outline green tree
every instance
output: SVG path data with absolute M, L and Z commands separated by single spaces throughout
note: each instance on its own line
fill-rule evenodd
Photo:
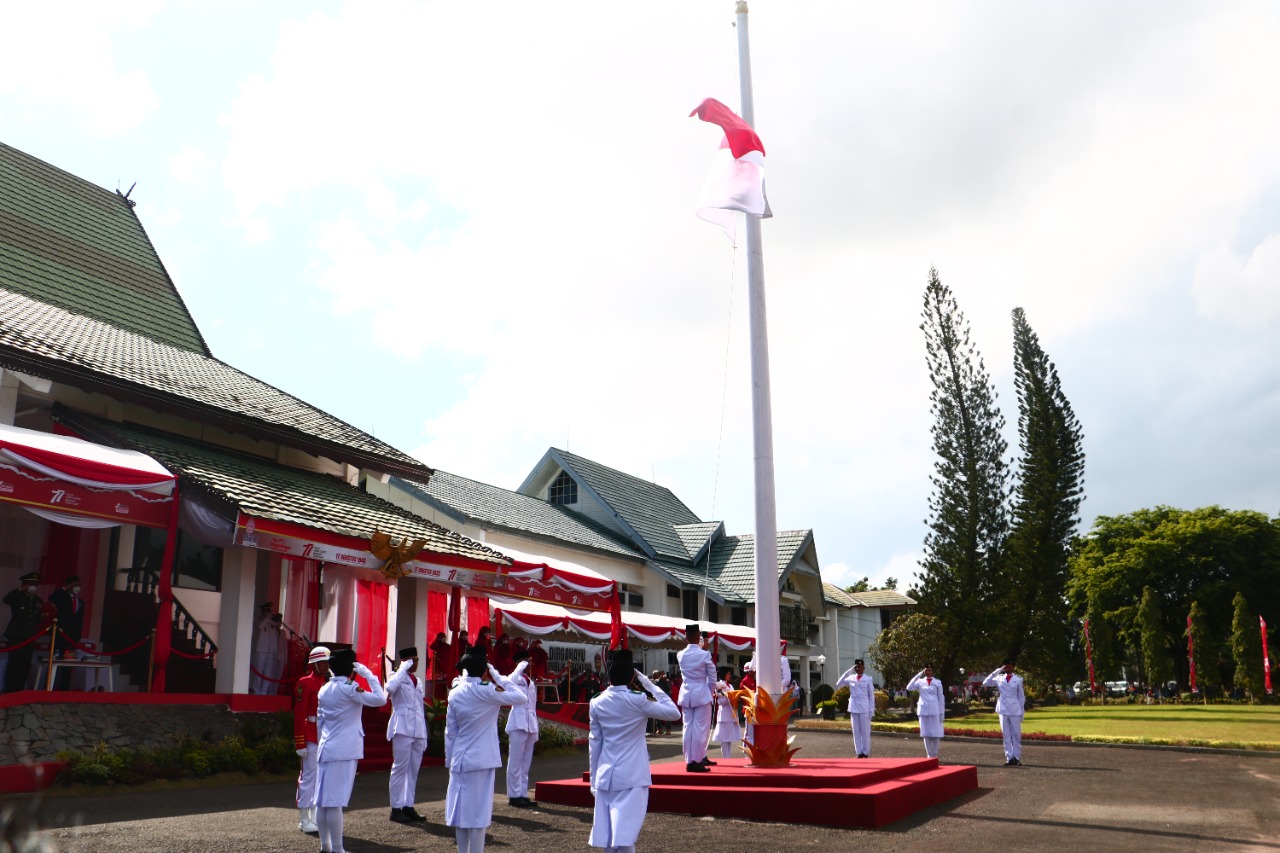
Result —
M 1017 393 L 1020 456 L 1017 460 L 1012 510 L 1012 525 L 1005 564 L 1006 591 L 1004 613 L 1006 656 L 1020 660 L 1021 667 L 1049 682 L 1064 679 L 1071 666 L 1071 635 L 1066 594 L 1071 547 L 1079 524 L 1078 510 L 1083 499 L 1084 454 L 1082 447 L 1083 432 L 1063 391 L 1056 368 L 1041 347 L 1021 308 L 1013 309 L 1015 389 Z
M 1234 611 L 1230 644 L 1235 670 L 1233 682 L 1235 686 L 1247 691 L 1251 700 L 1256 702 L 1263 694 L 1264 686 L 1261 638 L 1258 616 L 1250 611 L 1245 596 L 1237 591 L 1233 601 Z
M 1232 599 L 1238 590 L 1250 601 L 1271 602 L 1271 592 L 1280 587 L 1280 523 L 1254 511 L 1234 511 L 1215 506 L 1186 510 L 1160 506 L 1123 515 L 1098 517 L 1088 535 L 1080 540 L 1071 562 L 1071 579 L 1067 588 L 1074 615 L 1106 620 L 1123 649 L 1122 658 L 1137 657 L 1142 636 L 1136 619 L 1143 588 L 1149 586 L 1158 594 L 1177 681 L 1188 682 L 1187 658 L 1180 638 L 1184 638 L 1185 620 L 1194 600 L 1198 602 L 1211 635 L 1223 639 L 1229 634 L 1233 610 Z M 1208 664 L 1216 669 L 1221 661 L 1216 657 L 1198 659 L 1201 675 Z M 1209 674 L 1214 684 L 1231 679 L 1230 670 Z M 1274 604 L 1262 614 L 1270 620 L 1275 612 Z
M 885 579 L 881 588 L 887 590 L 891 590 L 896 591 L 897 589 L 898 580 L 892 576 Z
M 855 583 L 845 587 L 844 591 L 850 593 L 864 592 L 869 590 L 869 577 L 865 576 L 863 578 Z
M 890 690 L 904 686 L 926 663 L 932 662 L 935 666 L 945 647 L 945 633 L 943 623 L 935 617 L 915 611 L 892 622 L 867 649 L 867 657 L 883 678 L 883 686 Z
M 1148 686 L 1162 686 L 1172 677 L 1172 668 L 1168 638 L 1157 595 L 1150 586 L 1144 587 L 1138 613 L 1138 622 L 1141 634 L 1141 658 L 1145 675 L 1145 681 Z
M 1119 657 L 1117 653 L 1117 641 L 1109 621 L 1098 611 L 1088 611 L 1081 625 L 1081 648 L 1085 648 L 1084 625 L 1088 624 L 1089 641 L 1088 646 L 1092 651 L 1094 670 L 1094 680 L 1099 686 L 1100 695 L 1105 698 L 1105 687 L 1101 685 L 1108 680 L 1113 680 L 1119 672 Z
M 1206 699 L 1219 686 L 1218 667 L 1219 644 L 1215 640 L 1215 636 L 1210 627 L 1206 612 L 1198 600 L 1191 604 L 1188 626 L 1182 636 L 1190 639 L 1189 647 L 1195 662 L 1198 689 Z
M 935 664 L 943 681 L 953 680 L 958 659 L 988 655 L 992 649 L 993 603 L 998 596 L 998 580 L 1007 525 L 1008 473 L 1005 460 L 1004 420 L 995 404 L 997 396 L 976 347 L 970 341 L 968 325 L 949 289 L 941 282 L 936 269 L 931 269 L 924 297 L 921 328 L 925 338 L 927 364 L 933 388 L 931 395 L 933 449 L 937 455 L 932 482 L 918 599 L 921 609 L 941 622 L 945 644 Z

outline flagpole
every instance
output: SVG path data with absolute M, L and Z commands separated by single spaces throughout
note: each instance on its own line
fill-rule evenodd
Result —
M 773 696 L 779 696 L 782 690 L 781 677 L 776 528 L 775 482 L 767 321 L 760 217 L 746 215 L 746 257 L 748 273 L 754 448 L 755 520 L 755 602 L 757 683 Z M 748 28 L 748 10 L 746 0 L 736 2 L 736 18 L 742 119 L 755 128 Z

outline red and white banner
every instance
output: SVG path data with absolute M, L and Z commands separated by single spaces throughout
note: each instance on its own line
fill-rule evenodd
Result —
M 1089 674 L 1090 691 L 1092 696 L 1097 694 L 1096 686 L 1094 665 L 1091 646 L 1090 627 L 1090 622 L 1086 619 L 1084 623 L 1085 640 Z
M 697 206 L 697 216 L 722 227 L 731 240 L 735 240 L 736 212 L 762 218 L 772 217 L 764 187 L 765 171 L 765 152 L 763 144 L 753 128 L 721 102 L 710 98 L 703 101 L 690 115 L 721 127 L 724 137 L 702 188 Z
M 1265 688 L 1267 694 L 1272 694 L 1271 672 L 1268 651 L 1267 630 L 1267 626 L 1264 618 L 1260 615 L 1259 617 L 1261 634 Z
M 172 497 L 149 492 L 94 488 L 40 473 L 30 468 L 6 461 L 0 461 L 0 500 L 21 505 L 43 517 L 77 526 L 100 526 L 96 524 L 78 525 L 76 519 L 95 519 L 110 524 L 126 524 L 157 528 L 167 528 Z M 68 516 L 65 520 L 58 516 Z
M 1192 620 L 1189 614 L 1187 620 L 1188 655 L 1189 661 L 1189 685 L 1192 693 L 1198 692 L 1197 684 L 1196 667 L 1194 655 L 1194 647 L 1191 628 L 1192 628 Z

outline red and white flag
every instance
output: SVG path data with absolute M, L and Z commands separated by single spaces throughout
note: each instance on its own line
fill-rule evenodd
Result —
M 764 190 L 765 166 L 765 153 L 763 144 L 753 128 L 721 102 L 710 98 L 703 101 L 690 115 L 720 126 L 724 132 L 724 137 L 700 193 L 697 209 L 698 216 L 723 228 L 731 240 L 735 240 L 737 212 L 761 218 L 773 217 Z

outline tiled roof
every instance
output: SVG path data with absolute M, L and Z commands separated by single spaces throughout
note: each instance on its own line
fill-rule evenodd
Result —
M 157 341 L 98 320 L 0 289 L 0 364 L 93 391 L 99 391 L 257 438 L 277 441 L 329 458 L 428 478 L 431 470 L 419 461 L 352 426 L 210 356 Z
M 841 607 L 872 607 L 903 606 L 917 604 L 914 600 L 894 590 L 874 590 L 852 593 L 846 591 L 832 584 L 824 582 L 823 587 L 824 598 L 829 602 Z
M 675 528 L 679 525 L 701 524 L 701 520 L 668 489 L 562 450 L 552 449 L 551 454 L 566 468 L 606 502 L 653 550 L 659 557 L 688 560 L 690 556 Z
M 59 419 L 89 439 L 147 453 L 180 476 L 180 491 L 202 494 L 225 511 L 238 511 L 260 518 L 282 521 L 345 536 L 367 539 L 376 529 L 399 538 L 426 538 L 426 550 L 494 564 L 510 565 L 510 560 L 499 552 L 461 536 L 332 476 L 284 466 L 269 460 L 147 429 L 60 410 Z
M 436 504 L 451 509 L 469 521 L 482 523 L 558 542 L 581 546 L 630 558 L 643 559 L 643 554 L 611 532 L 591 520 L 557 505 L 537 498 L 485 484 L 437 469 L 427 483 L 407 479 L 404 482 Z
M 123 196 L 89 183 L 0 142 L 0 287 L 181 349 L 208 355 L 207 347 L 129 203 Z
M 754 535 L 739 536 L 723 537 L 713 544 L 710 553 L 711 573 L 717 580 L 719 587 L 725 591 L 726 598 L 750 603 L 755 597 Z M 781 531 L 777 533 L 777 557 L 779 576 L 787 569 L 811 536 L 811 531 L 807 530 Z
M 740 600 L 737 594 L 725 589 L 714 575 L 710 574 L 705 560 L 699 565 L 695 567 L 687 565 L 655 560 L 650 563 L 680 584 L 684 588 L 704 588 L 715 595 L 726 601 L 736 601 Z
M 693 524 L 678 525 L 674 528 L 691 558 L 697 558 L 700 552 L 714 535 L 723 528 L 723 522 L 716 521 Z

